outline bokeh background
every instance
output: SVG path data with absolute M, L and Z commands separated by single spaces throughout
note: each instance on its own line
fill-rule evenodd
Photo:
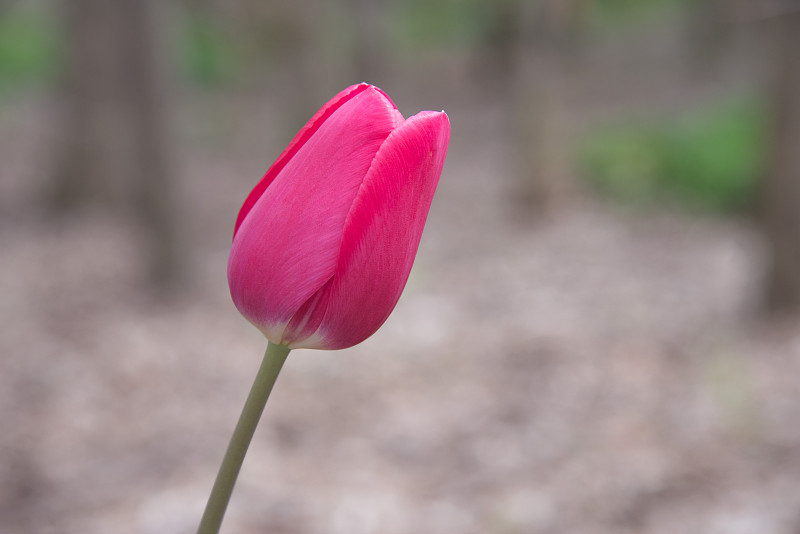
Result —
M 800 3 L 789 0 L 1 0 L 0 19 L 0 534 L 186 534 L 194 532 L 229 436 L 260 361 L 265 341 L 234 309 L 227 294 L 226 263 L 235 215 L 251 187 L 316 108 L 347 85 L 365 80 L 383 87 L 406 116 L 423 109 L 447 110 L 453 126 L 449 155 L 410 282 L 393 316 L 377 334 L 358 347 L 335 353 L 296 350 L 287 362 L 248 455 L 222 531 L 234 533 L 427 534 L 643 533 L 796 534 L 800 531 L 800 75 Z

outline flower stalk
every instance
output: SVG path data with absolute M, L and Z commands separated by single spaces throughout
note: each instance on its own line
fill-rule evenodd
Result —
M 217 534 L 219 529 L 245 456 L 267 401 L 282 367 L 290 351 L 288 347 L 269 342 L 262 362 L 226 451 L 197 532 L 199 534 Z

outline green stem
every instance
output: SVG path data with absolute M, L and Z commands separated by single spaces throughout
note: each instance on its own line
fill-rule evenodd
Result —
M 221 524 L 244 458 L 268 398 L 280 371 L 290 351 L 288 347 L 269 342 L 262 363 L 241 414 L 226 451 L 197 532 L 199 534 L 218 534 Z

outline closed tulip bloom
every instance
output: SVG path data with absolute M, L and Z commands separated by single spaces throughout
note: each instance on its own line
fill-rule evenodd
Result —
M 342 349 L 361 343 L 383 324 L 394 308 L 408 279 L 443 165 L 450 136 L 449 117 L 443 112 L 423 111 L 405 120 L 388 96 L 375 86 L 360 84 L 346 89 L 321 108 L 300 131 L 247 197 L 238 215 L 228 266 L 228 279 L 234 304 L 271 342 L 293 348 Z

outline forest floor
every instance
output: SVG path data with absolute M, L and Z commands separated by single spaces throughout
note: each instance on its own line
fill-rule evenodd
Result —
M 675 213 L 616 209 L 582 196 L 548 218 L 525 222 L 509 215 L 508 164 L 499 110 L 466 97 L 448 108 L 454 127 L 450 153 L 411 279 L 395 312 L 379 332 L 358 347 L 333 353 L 299 350 L 290 355 L 252 445 L 226 519 L 225 531 L 234 533 L 449 534 L 497 533 L 652 534 L 691 532 L 730 534 L 796 534 L 800 529 L 800 331 L 796 319 L 766 320 L 759 311 L 764 245 L 748 220 Z M 281 108 L 271 101 L 201 97 L 186 102 L 183 120 L 190 135 L 181 144 L 180 218 L 186 241 L 188 280 L 183 292 L 165 302 L 146 290 L 139 229 L 121 216 L 98 211 L 55 224 L 37 216 L 36 198 L 45 177 L 53 111 L 44 95 L 32 95 L 2 110 L 0 204 L 0 534 L 189 534 L 194 530 L 233 426 L 257 368 L 266 341 L 230 304 L 225 273 L 232 223 L 243 197 L 277 152 L 263 150 L 284 143 L 270 127 Z M 414 107 L 397 101 L 406 115 Z

